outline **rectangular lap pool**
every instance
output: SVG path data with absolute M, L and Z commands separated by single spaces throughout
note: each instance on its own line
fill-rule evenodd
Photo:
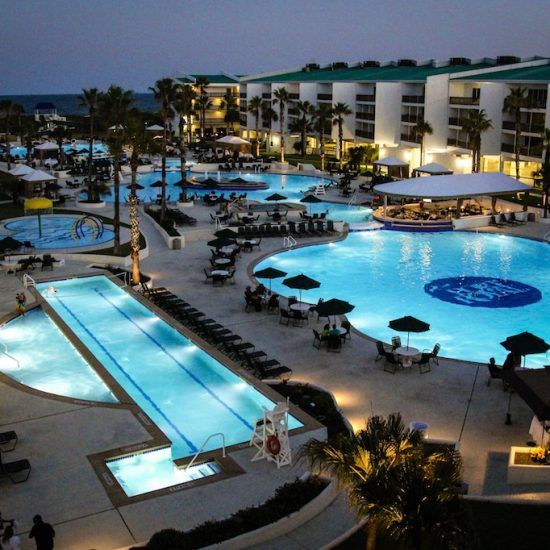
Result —
M 205 352 L 142 304 L 103 275 L 37 284 L 37 288 L 45 299 L 124 389 L 172 442 L 171 459 L 191 456 L 199 450 L 209 435 L 215 432 L 223 432 L 227 446 L 249 441 L 256 420 L 263 416 L 263 407 L 272 408 L 275 404 L 255 388 Z M 212 438 L 205 448 L 205 452 L 221 447 L 219 438 Z M 289 417 L 289 429 L 303 426 L 297 419 Z

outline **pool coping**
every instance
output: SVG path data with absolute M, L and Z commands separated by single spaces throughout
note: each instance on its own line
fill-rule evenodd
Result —
M 32 307 L 41 307 L 96 372 L 119 401 L 119 403 L 106 403 L 78 400 L 40 391 L 10 379 L 14 387 L 39 396 L 71 403 L 114 408 L 128 410 L 150 436 L 149 440 L 110 449 L 86 456 L 114 507 L 119 507 L 225 479 L 246 473 L 244 469 L 230 456 L 222 457 L 222 447 L 201 453 L 193 464 L 216 461 L 221 467 L 221 472 L 202 478 L 129 497 L 113 475 L 107 465 L 108 461 L 163 448 L 172 445 L 171 441 L 131 397 L 108 371 L 95 357 L 34 287 L 27 287 L 36 299 Z M 274 403 L 285 399 L 263 381 L 258 379 L 220 351 L 173 318 L 149 300 L 109 272 L 102 270 L 93 273 L 59 276 L 52 275 L 35 279 L 37 283 L 98 276 L 105 276 L 177 331 L 232 372 Z M 290 431 L 290 437 L 323 428 L 322 424 L 292 403 L 289 403 L 289 413 L 302 423 L 302 426 Z M 248 441 L 226 446 L 226 455 L 249 447 Z M 193 455 L 173 460 L 178 469 L 185 466 L 193 459 Z M 0 372 L 0 379 L 11 377 Z M 12 318 L 18 314 L 13 313 L 8 316 Z

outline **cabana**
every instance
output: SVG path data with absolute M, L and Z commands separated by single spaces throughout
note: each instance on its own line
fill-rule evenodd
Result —
M 397 158 L 392 156 L 390 156 L 383 159 L 380 159 L 372 164 L 376 166 L 386 168 L 389 175 L 393 177 L 408 178 L 409 174 L 409 165 L 408 163 Z
M 40 170 L 35 170 L 21 177 L 23 185 L 23 189 L 21 194 L 26 197 L 32 197 L 43 194 L 44 190 L 44 184 L 47 182 L 55 182 L 56 178 L 50 174 Z
M 418 177 L 422 174 L 426 174 L 431 176 L 440 175 L 450 175 L 454 172 L 442 165 L 435 163 L 429 163 L 413 169 L 412 173 L 412 177 Z

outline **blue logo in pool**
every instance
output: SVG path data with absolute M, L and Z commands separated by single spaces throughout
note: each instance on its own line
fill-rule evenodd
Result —
M 538 302 L 542 297 L 542 293 L 536 288 L 517 281 L 486 277 L 478 277 L 462 276 L 434 280 L 424 286 L 425 292 L 443 301 L 471 307 L 504 308 L 521 307 Z

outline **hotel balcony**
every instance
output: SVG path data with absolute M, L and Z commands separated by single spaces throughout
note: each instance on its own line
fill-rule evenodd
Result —
M 467 142 L 453 137 L 449 137 L 447 140 L 447 145 L 450 146 L 457 147 L 465 149 L 469 149 Z
M 401 117 L 401 122 L 408 123 L 412 123 L 416 124 L 417 123 L 423 119 L 423 117 L 416 115 L 402 114 Z
M 239 98 L 245 100 L 247 99 L 247 93 L 245 92 L 246 93 L 241 93 L 239 94 Z
M 247 125 L 247 117 L 241 115 L 239 118 L 239 124 L 244 127 L 248 126 Z
M 522 123 L 521 128 L 521 133 L 527 133 L 539 135 L 544 131 L 545 127 L 544 125 L 531 124 L 529 127 L 527 124 Z M 502 125 L 502 129 L 505 130 L 511 131 L 515 133 L 515 121 L 503 121 Z
M 375 119 L 375 113 L 365 112 L 356 112 L 356 119 L 363 120 L 374 121 Z
M 356 129 L 355 134 L 356 137 L 359 137 L 373 140 L 374 138 L 374 130 L 370 131 Z
M 376 99 L 376 98 L 375 94 L 370 95 L 362 94 L 357 94 L 356 97 L 356 102 L 358 102 L 375 103 Z
M 289 93 L 289 100 L 299 100 L 299 93 Z
M 480 101 L 479 97 L 475 98 L 476 97 L 463 97 L 451 96 L 449 99 L 449 104 L 454 105 L 464 105 L 466 106 L 479 105 Z
M 269 99 L 270 101 L 271 97 L 271 93 L 262 93 L 262 99 Z
M 463 120 L 460 119 L 455 117 L 450 117 L 448 120 L 448 125 L 450 126 L 462 128 L 463 124 Z
M 327 101 L 332 102 L 332 98 L 333 98 L 332 94 L 326 94 L 321 93 L 317 94 L 317 100 L 320 101 Z
M 531 148 L 523 146 L 519 147 L 519 152 L 521 156 L 525 156 L 540 159 L 542 154 L 537 148 L 532 146 Z M 515 148 L 514 144 L 508 143 L 501 143 L 501 151 L 507 153 L 515 154 Z
M 413 134 L 402 133 L 400 137 L 401 141 L 405 141 L 406 142 L 420 144 L 421 141 L 420 137 L 418 137 Z
M 424 104 L 425 100 L 425 96 L 421 95 L 403 95 L 402 98 L 402 103 L 419 104 Z

